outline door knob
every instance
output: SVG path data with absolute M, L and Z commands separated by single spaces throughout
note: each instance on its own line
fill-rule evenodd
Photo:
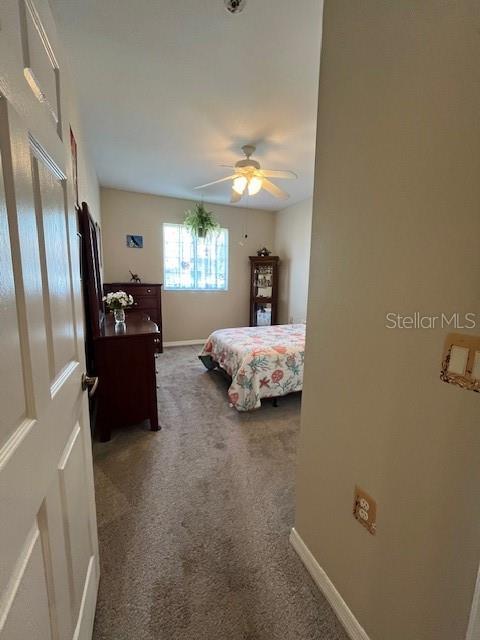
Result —
M 81 385 L 83 391 L 89 389 L 88 395 L 91 397 L 94 395 L 97 389 L 99 379 L 95 376 L 89 376 L 85 374 L 82 374 Z

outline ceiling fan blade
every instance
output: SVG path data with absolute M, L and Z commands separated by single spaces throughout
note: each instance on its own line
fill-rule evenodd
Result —
M 196 187 L 193 189 L 200 189 L 217 184 L 217 183 L 221 183 L 225 181 L 231 180 L 236 177 L 235 174 L 234 174 L 221 179 L 210 182 Z
M 235 203 L 239 201 L 242 197 L 242 194 L 240 194 L 233 189 L 231 191 L 231 197 L 230 201 L 231 203 Z
M 289 198 L 289 194 L 270 181 L 264 178 L 263 182 L 262 187 L 272 195 L 278 198 L 285 200 Z
M 270 177 L 284 179 L 294 179 L 298 178 L 298 175 L 292 171 L 284 170 L 274 170 L 262 169 L 261 172 L 264 177 Z
M 226 165 L 218 165 L 221 167 L 225 168 L 234 169 L 235 171 L 235 176 L 248 174 L 251 172 L 248 167 L 241 167 Z

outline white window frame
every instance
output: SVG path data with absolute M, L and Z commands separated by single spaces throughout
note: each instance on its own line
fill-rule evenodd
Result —
M 226 269 L 225 278 L 225 286 L 221 288 L 186 287 L 173 287 L 167 285 L 167 280 L 165 271 L 166 267 L 166 261 L 165 232 L 164 234 L 165 227 L 186 227 L 181 223 L 168 223 L 164 222 L 162 226 L 163 244 L 163 275 L 164 283 L 163 288 L 165 291 L 180 292 L 190 291 L 215 293 L 216 292 L 224 292 L 228 291 L 229 279 L 229 232 L 228 228 L 219 228 L 219 231 L 224 232 L 226 236 L 225 251 L 226 255 L 225 256 Z M 197 256 L 197 246 L 198 238 L 192 236 L 194 240 L 193 244 L 194 252 L 194 264 L 196 264 Z

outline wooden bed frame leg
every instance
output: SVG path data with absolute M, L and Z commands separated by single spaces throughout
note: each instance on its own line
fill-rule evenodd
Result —
M 272 400 L 272 403 L 273 407 L 277 408 L 278 406 L 278 398 L 274 397 Z

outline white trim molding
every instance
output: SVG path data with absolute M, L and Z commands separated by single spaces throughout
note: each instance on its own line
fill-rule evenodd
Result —
M 165 347 L 188 346 L 197 345 L 201 345 L 205 344 L 206 340 L 207 339 L 196 339 L 194 340 L 176 341 L 166 342 L 162 345 Z
M 290 542 L 297 553 L 316 584 L 327 600 L 341 623 L 345 629 L 351 640 L 371 640 L 354 615 L 326 573 L 316 560 L 294 527 L 292 528 L 290 536 Z

